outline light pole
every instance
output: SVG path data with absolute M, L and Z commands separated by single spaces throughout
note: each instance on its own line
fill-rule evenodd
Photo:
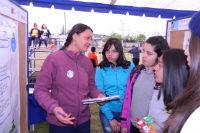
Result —
M 120 19 L 121 24 L 122 28 L 121 26 L 122 33 L 122 47 L 124 45 L 123 42 L 124 43 L 123 39 L 124 35 L 124 22 L 121 20 Z
M 64 10 L 64 33 L 66 36 L 66 12 Z

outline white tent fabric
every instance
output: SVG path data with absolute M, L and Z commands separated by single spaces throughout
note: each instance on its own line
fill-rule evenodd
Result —
M 80 1 L 72 0 L 16 0 L 19 4 L 24 5 L 29 5 L 31 2 L 35 6 L 46 8 L 51 8 L 53 4 L 53 6 L 57 9 L 70 10 L 73 8 L 77 11 L 91 12 L 92 9 L 95 12 L 105 13 L 109 13 L 110 11 L 115 14 L 127 14 L 137 16 L 142 16 L 144 15 L 148 17 L 158 17 L 159 15 L 163 18 L 175 18 L 173 17 L 179 18 L 193 15 L 199 8 L 197 1 L 199 0 L 190 0 L 192 4 L 193 5 L 189 6 L 188 10 L 184 9 L 188 6 L 187 2 L 179 0 L 127 0 L 102 0 L 98 1 L 86 0 L 78 0 Z M 197 7 L 193 6 L 196 5 Z
M 26 5 L 28 10 L 30 11 L 29 17 L 30 21 L 30 29 L 34 22 L 38 22 L 38 24 L 47 23 L 49 29 L 51 29 L 52 33 L 58 34 L 63 27 L 68 27 L 65 29 L 70 29 L 75 23 L 80 22 L 90 25 L 94 29 L 95 33 L 109 35 L 114 32 L 124 35 L 135 35 L 139 33 L 143 33 L 148 36 L 155 35 L 165 35 L 166 29 L 166 22 L 168 19 L 177 18 L 172 15 L 172 17 L 163 17 L 163 15 L 157 15 L 157 11 L 151 12 L 152 11 L 147 9 L 145 13 L 138 9 L 136 12 L 132 11 L 132 13 L 137 13 L 136 15 L 129 12 L 123 11 L 123 7 L 116 11 L 123 12 L 124 15 L 113 15 L 118 13 L 114 12 L 116 8 L 109 9 L 105 9 L 101 8 L 103 12 L 101 13 L 95 10 L 97 8 L 90 7 L 87 9 L 88 6 L 96 6 L 95 4 L 89 5 L 86 4 L 94 3 L 107 4 L 106 7 L 112 7 L 111 5 L 121 6 L 138 7 L 142 9 L 142 7 L 148 7 L 162 10 L 168 9 L 179 10 L 182 12 L 181 10 L 196 11 L 200 10 L 200 0 L 189 0 L 191 1 L 185 0 L 14 0 L 22 5 Z M 43 12 L 43 14 L 51 14 L 55 14 L 56 18 L 54 17 L 48 17 L 48 15 L 43 15 L 41 17 L 35 12 Z M 63 18 L 63 11 L 65 11 L 67 15 L 67 24 L 60 18 Z M 79 7 L 76 2 L 82 2 Z M 60 6 L 62 11 L 57 10 Z M 46 8 L 51 8 L 55 10 L 49 10 Z M 84 12 L 85 8 L 89 11 Z M 184 15 L 188 17 L 192 15 Z M 51 20 L 47 22 L 43 20 Z M 150 13 L 153 13 L 152 17 Z M 61 20 L 59 21 L 53 21 L 55 20 Z M 69 4 L 75 2 L 71 5 Z M 36 7 L 43 7 L 41 8 Z
M 116 5 L 124 5 L 128 6 L 143 7 L 160 8 L 165 9 L 169 9 L 184 10 L 188 10 L 199 11 L 200 9 L 200 0 L 77 0 L 75 1 L 89 2 L 93 2 L 100 3 L 109 4 L 113 2 L 115 6 Z

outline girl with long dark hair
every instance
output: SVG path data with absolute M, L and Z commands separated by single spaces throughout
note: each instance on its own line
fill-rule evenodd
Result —
M 122 105 L 125 93 L 127 80 L 131 70 L 134 66 L 131 62 L 126 60 L 124 55 L 123 50 L 122 44 L 120 40 L 116 38 L 109 38 L 105 44 L 102 52 L 103 58 L 96 70 L 96 83 L 97 87 L 104 95 L 109 96 L 119 95 L 121 99 L 110 101 L 101 106 L 100 107 L 100 117 L 104 133 L 113 132 L 119 132 L 120 130 L 120 118 L 122 107 Z
M 135 119 L 137 118 L 141 119 L 146 116 L 148 115 L 150 101 L 151 101 L 155 84 L 153 69 L 156 64 L 157 64 L 158 60 L 158 58 L 162 55 L 163 51 L 169 48 L 167 41 L 161 36 L 152 36 L 154 37 L 149 37 L 146 41 L 143 46 L 142 55 L 142 64 L 135 67 L 132 71 L 128 80 L 127 85 L 126 93 L 123 104 L 122 113 L 121 118 L 122 116 L 121 125 L 122 129 L 122 133 L 128 133 L 132 132 L 134 133 L 138 133 L 140 132 L 138 128 L 136 126 Z
M 180 49 L 171 49 L 163 52 L 163 55 L 159 58 L 158 63 L 154 68 L 155 72 L 154 71 L 155 75 L 156 86 L 153 92 L 153 96 L 150 105 L 149 114 L 153 117 L 154 121 L 154 126 L 155 124 L 157 132 L 162 132 L 162 130 L 164 126 L 164 122 L 166 121 L 170 114 L 170 108 L 169 104 L 180 94 L 186 85 L 188 77 L 189 71 L 189 69 L 187 63 L 186 57 L 184 54 L 184 50 Z

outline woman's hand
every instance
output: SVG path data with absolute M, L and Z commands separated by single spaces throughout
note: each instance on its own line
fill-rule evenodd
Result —
M 101 98 L 105 97 L 101 92 L 97 97 L 97 98 Z
M 126 128 L 122 128 L 121 131 L 121 133 L 128 133 L 128 129 Z
M 160 133 L 156 130 L 150 130 L 149 133 Z
M 113 133 L 114 132 L 119 132 L 120 130 L 121 125 L 120 122 L 119 122 L 115 119 L 114 119 L 110 121 L 110 125 L 111 125 Z
M 72 124 L 70 125 L 75 124 L 73 122 L 75 119 L 75 117 L 72 117 L 71 113 L 68 114 L 64 112 L 62 108 L 60 107 L 55 107 L 53 110 L 53 112 L 57 119 L 61 122 L 65 124 Z
M 159 133 L 156 128 L 151 129 L 148 131 L 143 130 L 145 129 L 139 128 L 141 133 Z
M 140 132 L 143 133 L 160 133 L 156 130 L 150 130 L 147 132 L 141 129 L 140 128 Z
M 100 106 L 104 105 L 107 101 L 103 101 L 101 102 L 96 103 Z M 101 98 L 105 97 L 101 92 L 97 97 L 97 98 Z

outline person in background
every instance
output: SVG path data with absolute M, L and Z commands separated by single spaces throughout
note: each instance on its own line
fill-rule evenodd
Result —
M 32 44 L 33 41 L 33 47 L 35 47 L 35 49 L 38 42 L 40 31 L 38 28 L 38 27 L 37 23 L 34 23 L 33 27 L 30 32 L 30 36 L 28 40 L 28 45 L 31 46 Z
M 120 132 L 120 119 L 122 107 L 122 105 L 125 93 L 127 80 L 129 75 L 131 71 L 134 66 L 135 65 L 126 60 L 123 52 L 123 48 L 120 40 L 116 38 L 109 38 L 105 44 L 102 52 L 103 58 L 96 70 L 95 80 L 96 82 L 97 87 L 104 95 L 109 96 L 119 95 L 121 97 L 117 100 L 110 101 L 101 106 L 100 107 L 100 118 L 104 132 L 104 133 L 113 132 Z
M 56 52 L 54 51 L 58 50 L 57 45 L 55 39 L 51 39 L 51 40 L 49 47 L 50 51 L 51 49 L 51 53 Z
M 153 118 L 154 119 L 154 123 L 157 132 L 161 133 L 164 126 L 164 122 L 166 121 L 170 114 L 170 108 L 169 104 L 180 94 L 186 85 L 188 78 L 189 72 L 189 68 L 187 64 L 187 60 L 185 55 L 184 54 L 184 50 L 180 49 L 171 49 L 163 52 L 163 55 L 159 58 L 158 63 L 154 68 L 155 72 L 155 77 L 156 85 L 154 90 L 153 91 L 153 96 L 150 104 L 149 113 Z
M 133 45 L 132 49 L 128 52 L 131 53 L 133 57 L 132 60 L 136 67 L 139 63 L 139 58 L 140 54 L 139 56 L 140 52 L 139 48 L 134 45 Z
M 57 45 L 55 39 L 51 39 L 49 48 L 52 49 L 56 49 L 57 47 Z
M 165 127 L 163 131 L 165 133 L 196 133 L 200 132 L 200 126 L 199 128 L 200 118 L 200 81 L 199 83 L 200 75 L 200 24 L 200 12 L 197 12 L 197 13 L 193 15 L 189 23 L 189 28 L 191 31 L 191 36 L 189 45 L 189 49 L 185 49 L 185 55 L 186 53 L 187 57 L 188 64 L 190 68 L 189 76 L 187 84 L 184 90 L 170 105 L 172 109 L 171 110 L 172 114 L 169 117 L 165 124 Z
M 86 99 L 89 97 L 93 98 L 97 98 L 104 97 L 102 93 L 100 93 L 96 87 L 94 77 L 95 72 L 91 62 L 82 52 L 87 50 L 89 46 L 92 39 L 93 33 L 92 29 L 88 26 L 84 24 L 79 23 L 79 24 L 74 25 L 69 33 L 65 43 L 63 47 L 59 50 L 49 55 L 44 62 L 34 87 L 35 88 L 34 93 L 35 97 L 38 102 L 47 112 L 47 120 L 49 124 L 49 133 L 90 133 L 90 117 L 89 106 L 82 103 L 82 99 Z
M 46 25 L 44 24 L 42 24 L 40 33 L 39 42 L 39 49 L 43 41 L 45 45 L 47 47 L 48 40 L 50 35 L 51 35 L 50 31 L 48 30 Z
M 97 65 L 98 67 L 98 60 L 97 56 L 95 52 L 96 52 L 96 48 L 95 47 L 91 47 L 91 50 L 88 54 L 88 56 L 92 63 L 94 68 L 96 68 Z
M 153 71 L 154 67 L 158 62 L 158 58 L 162 55 L 163 51 L 169 48 L 167 41 L 161 36 L 155 36 L 148 38 L 143 46 L 142 55 L 142 64 L 133 69 L 128 80 L 127 85 L 126 94 L 124 100 L 121 118 L 123 119 L 121 121 L 122 133 L 128 133 L 132 132 L 136 133 L 140 132 L 138 128 L 136 128 L 135 121 L 136 118 L 141 119 L 146 116 L 148 115 L 150 101 L 151 101 L 155 84 L 154 73 Z

